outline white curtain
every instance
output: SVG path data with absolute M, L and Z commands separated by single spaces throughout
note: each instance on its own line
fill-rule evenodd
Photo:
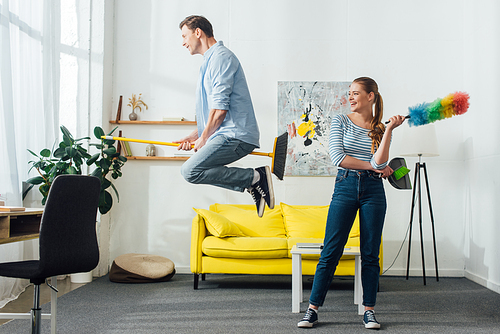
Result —
M 59 138 L 60 134 L 59 125 L 64 124 L 75 136 L 88 135 L 88 102 L 89 16 L 89 1 L 69 0 L 0 0 L 0 175 L 0 194 L 6 198 L 6 205 L 22 206 L 22 182 L 35 175 L 35 170 L 28 175 L 28 162 L 34 158 L 26 149 L 39 153 L 44 148 L 52 148 Z M 37 240 L 0 245 L 0 262 L 25 260 L 39 257 Z M 27 286 L 29 281 L 0 277 L 0 307 L 18 296 Z M 40 207 L 40 197 L 35 186 L 29 197 L 36 200 L 23 204 L 28 207 Z M 59 109 L 64 110 L 60 116 Z

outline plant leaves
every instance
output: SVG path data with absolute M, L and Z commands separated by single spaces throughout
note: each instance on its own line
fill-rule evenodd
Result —
M 111 209 L 113 202 L 112 197 L 110 193 L 106 191 L 101 191 L 99 202 L 99 210 L 101 214 L 105 214 Z
M 117 125 L 112 131 L 108 133 L 108 136 L 111 136 L 113 133 L 118 127 Z
M 56 173 L 57 171 L 57 165 L 55 165 L 46 173 L 50 175 L 51 175 Z
M 55 157 L 60 159 L 64 157 L 66 154 L 65 148 L 61 147 L 59 147 L 59 148 L 55 150 L 53 154 L 54 156 Z
M 104 153 L 108 155 L 112 155 L 116 153 L 116 148 L 113 146 L 112 146 L 108 147 L 109 148 L 103 150 L 103 154 Z
M 81 157 L 77 155 L 78 156 L 75 156 L 73 160 L 75 164 L 75 166 L 79 169 L 83 162 Z M 81 174 L 81 170 L 80 173 L 78 174 Z
M 43 149 L 40 153 L 41 156 L 44 157 L 50 157 L 51 152 L 49 152 L 51 151 L 47 149 Z
M 61 125 L 60 128 L 64 136 L 68 137 L 68 140 L 69 138 L 72 142 L 74 140 L 72 135 L 67 128 L 63 125 Z
M 74 142 L 77 142 L 83 140 L 89 140 L 92 138 L 88 137 L 81 137 L 83 138 L 75 139 Z
M 101 184 L 101 191 L 106 189 L 112 185 L 112 184 L 108 179 L 104 179 Z
M 80 146 L 80 145 L 77 147 L 78 153 L 82 158 L 88 159 L 92 157 L 91 156 L 86 149 Z
M 67 168 L 66 171 L 67 174 L 80 174 L 77 169 L 73 166 L 71 166 Z
M 30 184 L 30 186 L 24 191 L 22 195 L 22 199 L 24 200 L 26 196 L 29 192 L 34 186 L 34 184 Z
M 38 176 L 31 178 L 26 181 L 26 183 L 33 185 L 36 185 L 41 184 L 45 182 L 45 179 L 41 176 Z
M 73 142 L 71 138 L 65 135 L 63 135 L 63 141 L 66 146 L 72 146 Z
M 68 163 L 61 161 L 60 161 L 55 164 L 58 169 L 66 169 L 68 164 Z
M 32 151 L 28 149 L 27 149 L 31 154 L 38 158 L 40 157 Z
M 66 147 L 65 151 L 66 153 L 70 158 L 74 158 L 76 156 L 77 152 L 77 150 L 75 148 L 71 147 Z
M 97 139 L 101 140 L 101 137 L 105 135 L 105 133 L 104 131 L 101 127 L 97 126 L 94 129 L 94 134 Z
M 111 162 L 109 160 L 105 159 L 101 159 L 100 162 L 100 167 L 105 170 L 109 170 L 110 165 L 111 167 Z
M 102 174 L 102 170 L 101 168 L 97 168 L 90 174 L 93 176 L 99 177 L 101 180 Z
M 97 154 L 94 154 L 91 158 L 87 160 L 87 165 L 89 166 L 93 164 L 93 163 L 97 161 L 97 160 L 100 156 L 100 153 L 95 153 Z

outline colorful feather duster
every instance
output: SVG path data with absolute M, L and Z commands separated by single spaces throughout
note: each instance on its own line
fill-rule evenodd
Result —
M 457 115 L 461 115 L 468 111 L 469 105 L 469 95 L 464 92 L 454 92 L 456 93 L 450 94 L 443 98 L 439 98 L 432 102 L 419 104 L 409 108 L 409 126 L 420 126 Z

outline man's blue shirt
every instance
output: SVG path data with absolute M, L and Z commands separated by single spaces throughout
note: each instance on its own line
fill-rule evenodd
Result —
M 218 135 L 225 135 L 231 138 L 236 138 L 245 142 L 259 147 L 259 138 L 260 134 L 244 72 L 236 56 L 219 41 L 203 54 L 204 60 L 200 68 L 200 74 L 196 94 L 196 109 L 198 133 L 200 136 L 207 123 L 208 117 L 211 109 L 227 110 L 226 116 L 223 122 L 219 128 L 210 138 L 211 139 Z

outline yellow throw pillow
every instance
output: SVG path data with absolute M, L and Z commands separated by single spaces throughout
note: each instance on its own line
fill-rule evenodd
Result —
M 228 219 L 222 215 L 215 212 L 203 209 L 199 209 L 193 208 L 195 212 L 202 216 L 204 218 L 207 229 L 212 235 L 221 238 L 232 236 L 245 236 L 237 226 L 232 222 Z
M 280 203 L 286 230 L 289 238 L 324 238 L 329 206 L 317 206 L 295 205 L 288 205 L 284 203 Z M 349 238 L 359 237 L 359 212 L 358 212 L 350 232 Z
M 323 239 L 324 237 L 327 217 L 329 206 L 288 205 L 284 203 L 280 204 L 287 232 L 288 238 L 318 238 Z
M 282 214 L 280 208 L 277 206 L 272 210 L 266 207 L 266 209 L 262 218 L 258 217 L 255 205 L 220 204 L 216 203 L 210 206 L 210 210 L 219 213 L 234 223 L 246 236 L 253 237 L 285 237 L 285 231 Z

